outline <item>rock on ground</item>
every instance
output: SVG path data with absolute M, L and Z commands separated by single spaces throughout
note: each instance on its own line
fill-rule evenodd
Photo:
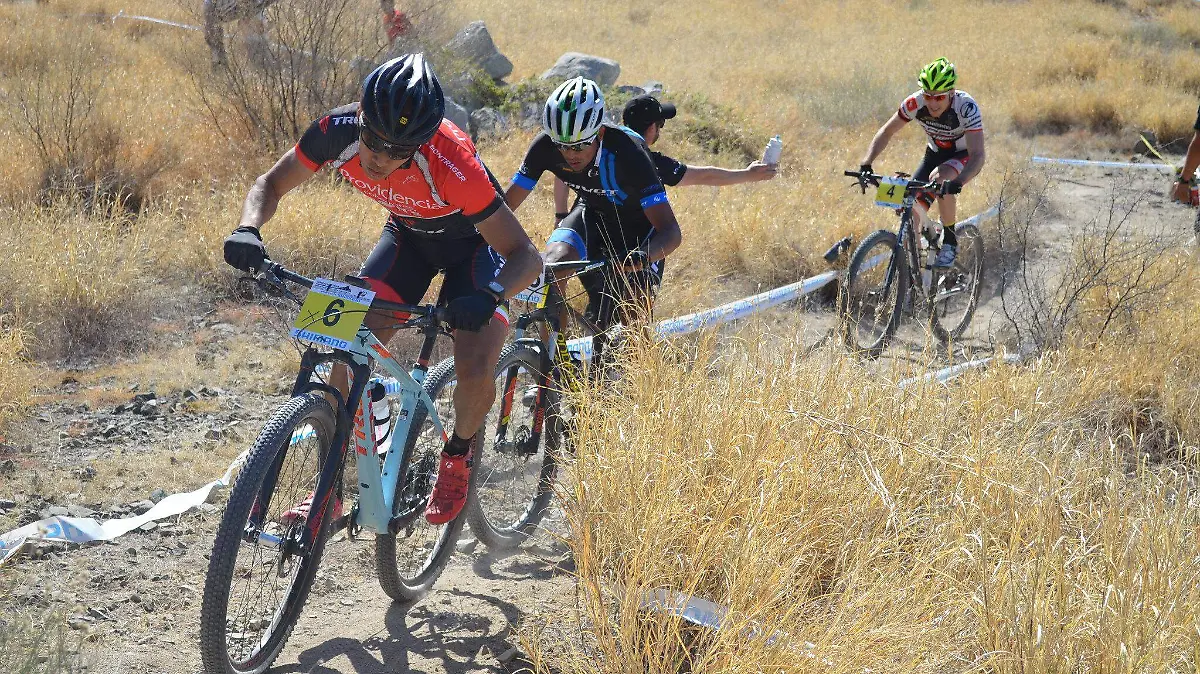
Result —
M 512 73 L 513 65 L 511 61 L 498 51 L 484 21 L 475 21 L 462 28 L 446 45 L 447 50 L 461 57 L 469 59 L 478 65 L 493 79 L 500 80 Z
M 554 66 L 541 75 L 541 79 L 563 80 L 581 76 L 593 80 L 602 87 L 613 86 L 620 74 L 620 66 L 618 62 L 607 58 L 574 52 L 567 52 L 560 57 Z

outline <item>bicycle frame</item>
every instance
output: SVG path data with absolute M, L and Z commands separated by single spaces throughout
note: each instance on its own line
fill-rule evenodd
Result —
M 527 344 L 549 350 L 544 355 L 549 366 L 545 372 L 536 392 L 535 405 L 536 413 L 531 431 L 531 440 L 538 441 L 544 428 L 544 410 L 542 398 L 553 381 L 563 381 L 573 389 L 579 386 L 580 379 L 576 364 L 571 358 L 566 339 L 561 328 L 558 308 L 563 300 L 553 279 L 546 279 L 542 284 L 530 289 L 536 301 L 534 310 L 520 315 L 514 326 L 515 336 L 514 343 Z M 506 376 L 501 395 L 500 420 L 497 430 L 496 444 L 507 442 L 508 425 L 510 421 L 516 392 L 516 371 L 509 371 Z M 603 268 L 608 263 L 601 261 L 588 264 L 576 270 L 575 275 Z M 525 336 L 530 327 L 539 326 L 539 338 L 529 338 Z
M 421 328 L 425 337 L 415 366 L 410 374 L 403 366 L 365 325 L 360 327 L 349 350 L 323 353 L 311 347 L 303 354 L 299 373 L 292 391 L 293 396 L 315 391 L 333 395 L 338 401 L 335 434 L 329 456 L 322 467 L 310 510 L 317 514 L 308 519 L 301 540 L 294 542 L 306 550 L 317 537 L 319 527 L 342 472 L 352 431 L 357 459 L 359 497 L 353 524 L 376 533 L 395 533 L 421 514 L 426 504 L 409 504 L 407 509 L 395 514 L 397 485 L 410 459 L 407 439 L 417 403 L 426 404 L 432 423 L 445 440 L 447 436 L 432 400 L 422 386 L 439 329 L 435 322 Z M 396 411 L 396 425 L 382 448 L 377 445 L 373 429 L 365 422 L 370 416 L 368 396 L 363 395 L 370 378 L 372 360 L 378 362 L 384 371 L 395 379 L 400 395 L 400 409 Z M 337 389 L 313 379 L 318 365 L 340 363 L 349 367 L 354 377 L 347 400 L 357 401 L 353 418 Z M 285 450 L 264 481 L 257 504 L 251 515 L 247 533 L 253 528 L 259 538 L 277 545 L 289 544 L 261 531 L 263 514 L 268 510 L 269 498 L 286 454 Z M 377 461 L 363 458 L 384 455 L 382 469 Z M 395 446 L 395 438 L 402 438 L 400 447 Z

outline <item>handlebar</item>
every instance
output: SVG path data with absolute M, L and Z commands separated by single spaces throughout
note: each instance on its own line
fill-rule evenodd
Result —
M 934 196 L 940 196 L 942 192 L 942 185 L 936 181 L 922 182 L 908 179 L 905 186 L 905 193 L 928 193 Z M 845 170 L 843 175 L 857 179 L 856 183 L 865 195 L 867 185 L 878 186 L 885 176 L 869 172 Z
M 269 259 L 265 260 L 256 277 L 261 286 L 270 286 L 280 289 L 287 296 L 299 304 L 303 300 L 288 292 L 281 282 L 285 281 L 311 288 L 315 280 L 291 270 Z M 373 298 L 369 311 L 379 311 L 402 312 L 421 319 L 430 319 L 439 323 L 446 323 L 444 308 L 431 305 L 412 305 Z

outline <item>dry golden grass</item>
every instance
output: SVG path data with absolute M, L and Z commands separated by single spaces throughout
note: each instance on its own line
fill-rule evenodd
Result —
M 566 491 L 591 647 L 580 651 L 572 671 L 673 672 L 689 657 L 693 671 L 807 671 L 818 658 L 824 671 L 1194 671 L 1200 640 L 1195 630 L 1200 564 L 1194 554 L 1199 518 L 1194 491 L 1200 433 L 1193 413 L 1200 400 L 1196 301 L 1180 291 L 1167 314 L 1129 342 L 1046 357 L 1026 369 L 1001 367 L 965 377 L 952 387 L 922 385 L 902 391 L 842 356 L 799 361 L 786 352 L 763 349 L 750 333 L 741 349 L 700 349 L 697 358 L 663 346 L 638 350 L 620 387 L 584 400 L 576 461 Z M 665 587 L 730 606 L 730 627 L 717 633 L 684 629 L 676 620 L 638 610 L 643 593 Z M 778 631 L 787 636 L 772 647 L 765 639 Z
M 23 331 L 15 325 L 12 317 L 0 313 L 0 368 L 5 374 L 0 379 L 0 430 L 11 419 L 18 415 L 26 401 L 32 384 L 26 358 Z

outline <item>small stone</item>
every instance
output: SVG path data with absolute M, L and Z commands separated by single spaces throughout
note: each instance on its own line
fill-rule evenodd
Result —
M 129 602 L 134 603 L 140 603 L 143 601 L 141 596 L 135 592 L 130 595 L 128 599 Z
M 68 516 L 68 507 L 54 505 L 44 508 L 39 513 L 39 517 L 42 519 L 47 519 L 53 517 L 57 517 Z
M 139 383 L 135 382 L 128 387 L 128 391 L 133 392 L 134 392 L 138 391 L 140 387 Z
M 154 507 L 155 503 L 150 500 L 144 500 L 130 504 L 130 508 L 138 515 L 144 514 Z
M 216 505 L 208 503 L 203 503 L 198 506 L 198 510 L 202 513 L 207 514 L 213 514 L 218 513 L 219 509 Z
M 101 431 L 101 435 L 106 438 L 110 438 L 117 434 L 120 428 L 114 423 L 110 423 Z
M 149 521 L 137 528 L 141 531 L 148 533 L 153 531 L 159 527 L 158 523 L 154 521 Z
M 91 518 L 96 512 L 90 508 L 80 505 L 71 505 L 66 508 L 67 513 L 70 517 L 83 518 Z
M 458 541 L 456 545 L 456 549 L 459 553 L 468 554 L 474 551 L 478 545 L 478 540 L 474 538 L 466 538 Z
M 0 511 L 4 511 L 9 510 L 16 507 L 16 502 L 12 500 L 6 499 L 0 499 Z
M 205 439 L 214 441 L 218 441 L 222 439 L 225 434 L 223 430 L 215 427 L 208 430 L 205 435 Z
M 11 459 L 0 461 L 0 475 L 9 476 L 15 474 L 16 470 L 15 462 Z
M 161 501 L 168 496 L 167 492 L 161 488 L 155 488 L 151 493 L 149 497 L 150 501 L 156 504 Z
M 97 471 L 93 466 L 88 465 L 77 469 L 74 472 L 77 478 L 82 481 L 89 481 L 95 478 Z
M 184 401 L 189 402 L 195 402 L 199 400 L 199 396 L 196 392 L 191 389 L 187 389 L 182 393 L 182 397 Z

